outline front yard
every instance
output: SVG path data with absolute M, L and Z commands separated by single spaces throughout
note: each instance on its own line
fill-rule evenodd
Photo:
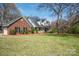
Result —
M 62 35 L 64 36 L 55 35 L 49 34 L 51 35 L 47 34 L 43 34 L 45 35 L 26 35 L 22 36 L 24 35 L 20 36 L 0 36 L 0 55 L 4 55 L 2 56 L 7 55 L 13 55 L 11 56 L 19 55 L 28 56 L 28 55 L 32 56 L 36 55 L 34 56 L 46 56 L 61 55 L 79 55 L 79 37 L 78 36 L 70 35 Z

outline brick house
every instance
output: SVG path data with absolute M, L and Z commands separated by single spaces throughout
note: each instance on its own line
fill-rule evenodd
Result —
M 47 24 L 46 25 L 46 21 L 42 22 L 41 21 L 37 21 L 34 19 L 30 17 L 20 17 L 7 23 L 3 25 L 2 29 L 3 35 L 10 35 L 10 31 L 12 30 L 16 30 L 17 34 L 18 33 L 22 30 L 26 30 L 27 29 L 29 31 L 33 30 L 31 29 L 34 28 L 38 28 L 40 31 L 41 29 L 44 30 L 44 28 L 49 27 L 49 23 Z M 1 25 L 0 27 L 1 29 Z
M 9 35 L 10 34 L 10 30 L 16 30 L 18 32 L 21 30 L 26 30 L 24 29 L 31 30 L 31 26 L 27 19 L 23 18 L 25 17 L 21 17 L 17 19 L 13 21 L 12 21 L 9 23 L 3 26 L 3 34 L 5 35 Z

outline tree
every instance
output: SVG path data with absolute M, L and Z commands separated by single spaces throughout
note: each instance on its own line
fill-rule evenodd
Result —
M 0 19 L 3 24 L 7 23 L 7 22 L 15 19 L 21 16 L 20 12 L 16 6 L 16 4 L 12 3 L 1 3 L 0 6 L 0 11 L 1 19 Z
M 52 3 L 54 4 L 50 3 L 52 4 L 49 3 L 47 4 L 41 4 L 37 7 L 41 8 L 46 9 L 52 13 L 53 16 L 54 14 L 57 18 L 57 21 L 56 26 L 58 34 L 60 30 L 59 24 L 59 20 L 62 20 L 62 16 L 64 11 L 67 7 L 67 4 L 61 3 Z
M 68 3 L 67 14 L 67 15 L 69 18 L 76 14 L 79 14 L 79 4 L 77 3 L 70 3 L 69 5 Z
M 78 34 L 79 34 L 79 23 L 78 23 L 73 26 L 72 27 L 69 32 L 69 33 Z
M 37 16 L 29 16 L 28 18 L 32 19 L 34 21 L 40 21 L 41 19 Z
M 71 32 L 73 29 L 76 29 L 77 27 L 74 27 L 75 25 L 77 26 L 79 26 L 79 25 L 76 25 L 77 24 L 79 23 L 79 15 L 73 15 L 72 17 L 69 18 L 68 23 L 67 25 L 68 27 L 67 30 L 68 32 Z M 74 27 L 74 28 L 73 27 Z

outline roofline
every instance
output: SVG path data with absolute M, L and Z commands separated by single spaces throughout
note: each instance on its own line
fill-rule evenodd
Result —
M 15 22 L 22 18 L 23 17 L 20 17 L 18 18 L 14 21 L 9 24 L 5 25 L 2 26 L 7 27 L 8 27 L 14 23 Z
M 32 24 L 29 22 L 28 18 L 24 16 L 23 17 L 25 21 L 28 22 L 29 25 L 32 27 Z M 27 19 L 26 18 L 27 18 Z M 25 19 L 26 19 L 26 20 Z
M 30 27 L 34 27 L 33 26 L 30 22 L 28 18 L 29 17 L 23 16 L 20 17 L 16 19 L 10 23 L 3 26 L 3 27 L 7 27 L 7 28 L 19 20 L 23 18 L 23 20 L 25 20 L 28 24 Z M 35 26 L 38 27 L 42 27 L 40 26 Z
M 27 23 L 28 22 L 29 26 L 30 25 L 32 24 L 29 24 L 29 22 L 27 20 L 29 19 L 26 20 L 27 19 L 23 16 L 22 16 L 18 18 L 14 21 L 9 24 L 3 26 L 6 27 L 7 27 L 7 28 L 11 25 L 18 21 L 19 20 L 23 18 L 23 21 L 24 19 Z

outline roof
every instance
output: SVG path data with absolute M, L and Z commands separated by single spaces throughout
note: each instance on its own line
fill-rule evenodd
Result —
M 4 27 L 7 27 L 17 21 L 23 17 L 19 17 L 19 18 L 13 20 L 3 24 Z
M 30 26 L 32 26 L 27 19 L 29 18 L 24 17 L 20 17 L 16 19 L 15 19 L 4 24 L 3 25 L 4 27 L 8 27 L 17 21 L 23 18 Z
M 38 21 L 37 20 L 32 18 L 33 17 L 20 17 L 18 18 L 13 20 L 8 22 L 8 23 L 3 25 L 4 27 L 8 27 L 17 21 L 23 18 L 31 27 L 41 27 L 43 25 L 38 24 Z M 40 21 L 39 21 L 40 23 L 42 22 Z M 44 22 L 45 22 L 45 21 L 44 20 Z
M 32 18 L 33 17 L 28 17 L 28 19 L 27 19 L 30 23 L 32 26 L 33 27 L 39 27 L 39 23 L 38 25 L 37 20 Z

